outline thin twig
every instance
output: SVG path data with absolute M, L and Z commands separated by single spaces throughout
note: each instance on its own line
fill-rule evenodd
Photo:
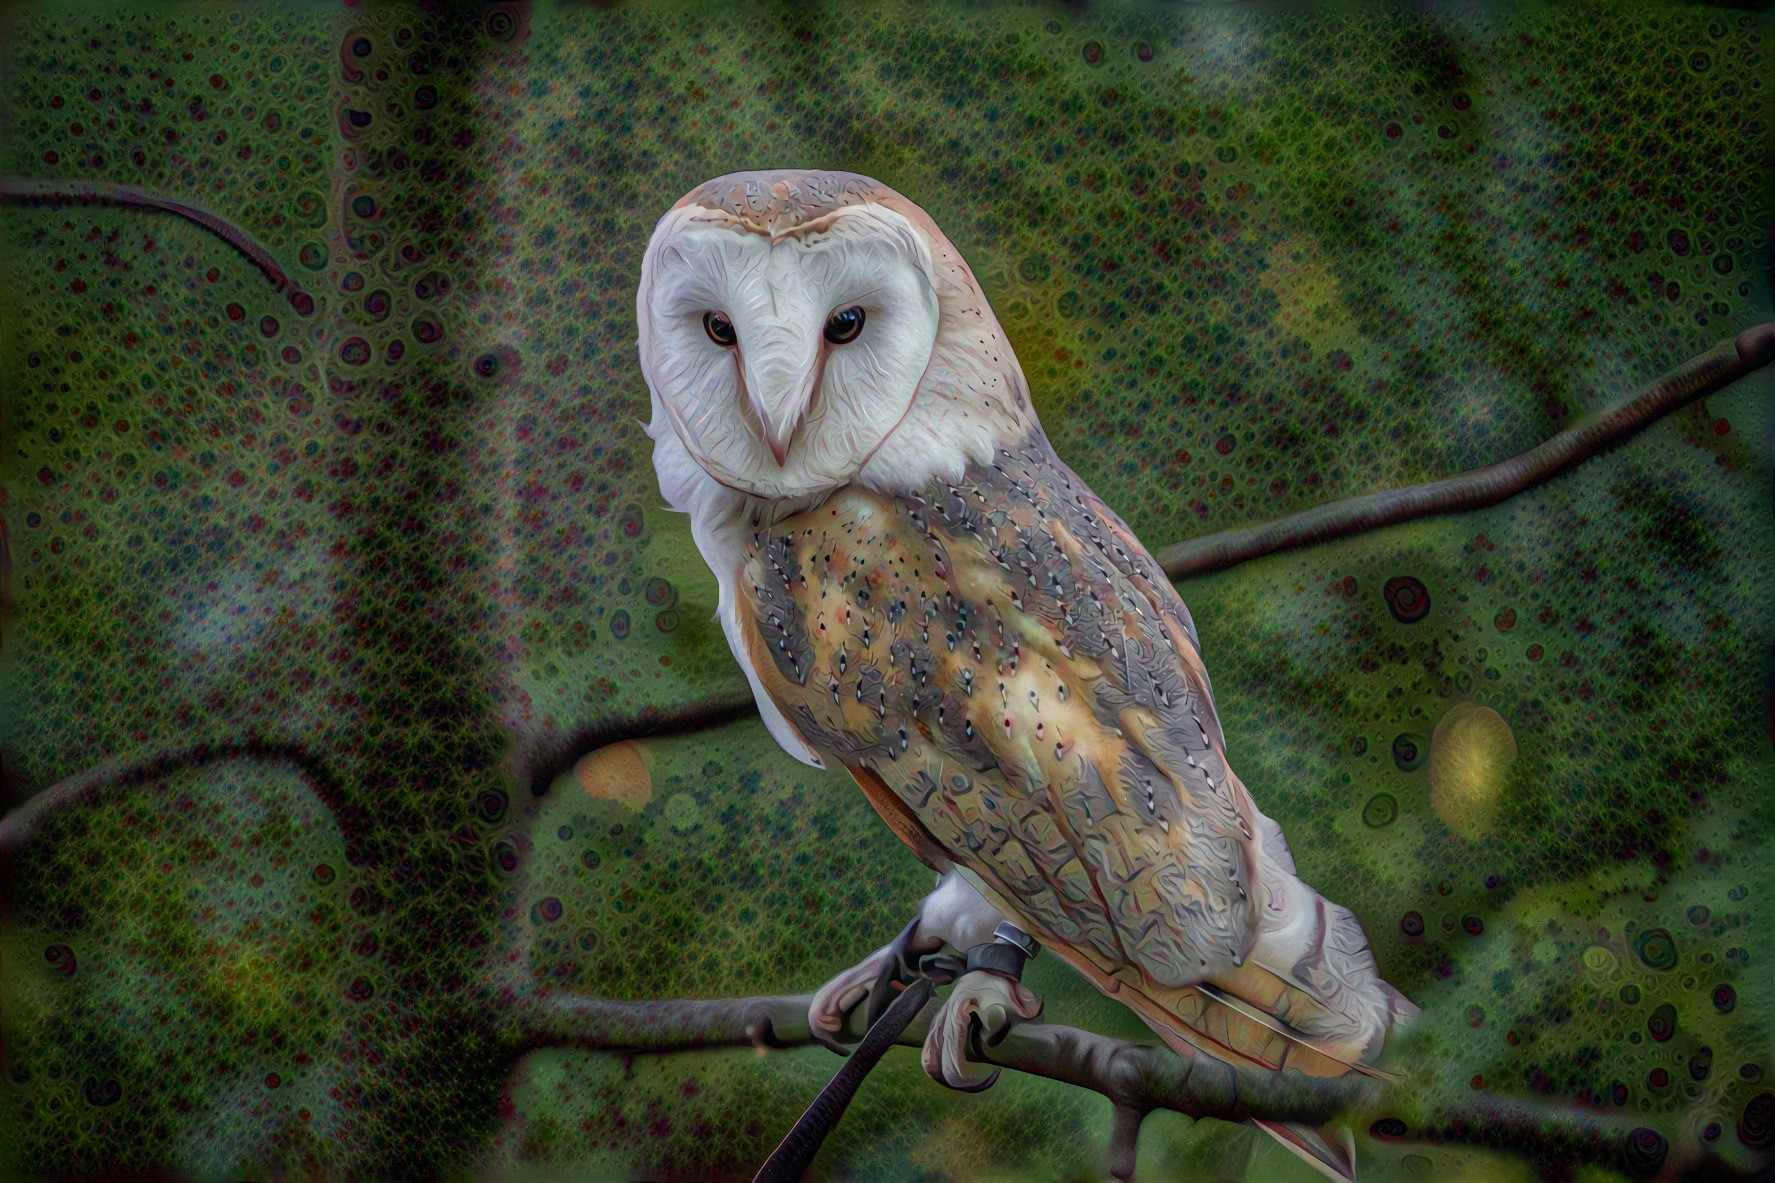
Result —
M 42 788 L 0 817 L 0 858 L 14 857 L 47 821 L 73 804 L 98 805 L 113 796 L 185 769 L 241 758 L 295 763 L 314 784 L 328 807 L 338 813 L 347 807 L 336 781 L 337 772 L 324 753 L 280 737 L 250 736 L 235 741 L 206 743 L 139 756 L 120 756 Z M 646 707 L 574 733 L 584 744 L 575 748 L 556 743 L 542 756 L 518 752 L 502 770 L 517 784 L 529 782 L 538 797 L 555 777 L 573 765 L 553 752 L 571 750 L 581 754 L 623 740 L 696 732 L 755 715 L 757 706 L 749 691 L 716 693 L 679 708 Z
M 1542 483 L 1626 439 L 1670 412 L 1711 394 L 1775 360 L 1775 321 L 1755 326 L 1683 364 L 1628 401 L 1594 415 L 1514 458 L 1438 481 L 1329 503 L 1260 525 L 1176 543 L 1156 556 L 1165 573 L 1174 580 L 1224 569 L 1277 552 L 1326 542 L 1429 516 L 1488 508 Z
M 169 213 L 189 221 L 217 236 L 255 266 L 280 294 L 288 291 L 291 305 L 303 316 L 313 309 L 312 299 L 296 286 L 268 249 L 231 222 L 204 209 L 120 185 L 106 185 L 72 181 L 48 182 L 0 180 L 0 200 L 11 204 L 56 206 L 104 204 Z
M 0 856 L 10 859 L 18 854 L 45 823 L 76 803 L 92 806 L 148 782 L 160 780 L 186 769 L 242 758 L 270 761 L 285 760 L 307 763 L 300 750 L 248 740 L 240 743 L 206 744 L 160 753 L 146 759 L 134 760 L 121 756 L 66 778 L 38 792 L 0 818 Z

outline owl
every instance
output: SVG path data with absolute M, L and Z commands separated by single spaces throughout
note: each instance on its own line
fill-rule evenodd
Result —
M 1130 1006 L 1169 1046 L 1243 1067 L 1331 1076 L 1373 1069 L 1389 1029 L 1417 1009 L 1380 977 L 1360 923 L 1300 880 L 1280 827 L 1261 812 L 1229 763 L 1196 628 L 1178 594 L 1128 527 L 1055 452 L 1036 417 L 1016 356 L 967 263 L 923 209 L 871 178 L 838 172 L 778 171 L 727 175 L 695 188 L 660 218 L 644 257 L 637 297 L 639 358 L 651 393 L 653 458 L 663 497 L 689 516 L 695 542 L 719 584 L 718 617 L 770 733 L 789 754 L 813 766 L 844 765 L 889 827 L 942 878 L 900 937 L 817 993 L 810 1018 L 816 1032 L 835 1032 L 866 998 L 873 1014 L 916 953 L 988 943 L 1001 922 L 1033 937 L 1106 994 Z M 922 1058 L 928 1072 L 953 1088 L 982 1088 L 964 1053 L 976 1018 L 992 1033 L 1041 1003 L 1014 975 L 979 968 L 962 975 L 934 1021 Z M 1333 1178 L 1349 1175 L 1349 1154 L 1302 1126 L 1258 1124 Z

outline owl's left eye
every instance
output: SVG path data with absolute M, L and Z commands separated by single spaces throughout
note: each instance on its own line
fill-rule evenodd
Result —
M 730 318 L 722 312 L 712 311 L 704 313 L 703 322 L 705 331 L 711 340 L 719 346 L 728 347 L 735 343 L 737 336 Z
M 865 314 L 862 306 L 851 306 L 836 312 L 830 316 L 825 326 L 824 335 L 829 342 L 836 344 L 843 344 L 854 340 L 860 333 L 865 321 Z

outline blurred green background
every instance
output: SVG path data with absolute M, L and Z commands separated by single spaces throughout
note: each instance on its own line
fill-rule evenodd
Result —
M 652 223 L 685 190 L 733 169 L 814 166 L 866 172 L 920 202 L 967 257 L 1010 335 L 1055 446 L 1151 547 L 1509 457 L 1769 314 L 1772 149 L 1769 6 L 1475 5 L 1428 10 L 966 4 L 481 6 L 362 3 L 14 5 L 3 11 L 0 177 L 138 188 L 211 211 L 262 243 L 312 305 L 292 301 L 218 237 L 165 212 L 10 201 L 0 210 L 0 475 L 12 564 L 0 662 L 0 792 L 9 811 L 64 778 L 93 774 L 98 792 L 43 824 L 4 867 L 0 1168 L 18 1176 L 747 1178 L 840 1061 L 820 1048 L 639 1057 L 524 1049 L 508 1003 L 551 991 L 634 999 L 806 992 L 894 936 L 931 882 L 846 780 L 795 764 L 765 734 L 713 618 L 714 582 L 653 483 L 634 340 L 633 288 Z M 1355 1133 L 1365 1178 L 1631 1178 L 1649 1162 L 1561 1133 L 1561 1115 L 1594 1110 L 1659 1133 L 1671 1172 L 1751 1173 L 1772 1146 L 1772 664 L 1771 377 L 1766 370 L 1498 509 L 1392 529 L 1180 584 L 1199 625 L 1235 767 L 1291 840 L 1303 877 L 1362 918 L 1386 976 L 1426 1010 L 1402 1048 L 1404 1142 Z M 984 1095 L 950 1094 L 891 1052 L 815 1163 L 825 1179 L 1085 1179 L 1102 1171 L 1111 1113 L 1102 1097 L 1010 1072 Z M 1495 779 L 1491 826 L 1454 828 L 1430 800 L 1431 737 L 1451 706 L 1497 711 L 1519 754 Z M 1314 1178 L 1247 1128 L 1158 1114 L 1142 1132 L 1141 1178 Z M 1052 1019 L 1138 1039 L 1131 1018 L 1044 957 L 1031 971 Z M 1495 1096 L 1543 1106 L 1539 1135 L 1489 1136 Z M 1401 621 L 1384 589 L 1418 579 L 1430 611 Z

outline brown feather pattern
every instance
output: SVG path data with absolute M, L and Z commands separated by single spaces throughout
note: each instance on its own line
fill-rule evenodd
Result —
M 811 748 L 850 767 L 897 834 L 936 867 L 952 861 L 975 873 L 1012 914 L 1103 990 L 1123 998 L 1165 1037 L 1224 1055 L 1336 1075 L 1354 1055 L 1317 1050 L 1292 1027 L 1311 1026 L 1327 1009 L 1304 974 L 1291 981 L 1245 960 L 1258 936 L 1263 819 L 1229 765 L 1188 609 L 1126 526 L 1059 460 L 1039 431 L 960 480 L 893 497 L 852 485 L 814 508 L 753 532 L 739 586 L 756 627 L 745 640 L 764 687 Z M 1206 980 L 1272 1017 L 1269 1024 L 1192 987 Z

